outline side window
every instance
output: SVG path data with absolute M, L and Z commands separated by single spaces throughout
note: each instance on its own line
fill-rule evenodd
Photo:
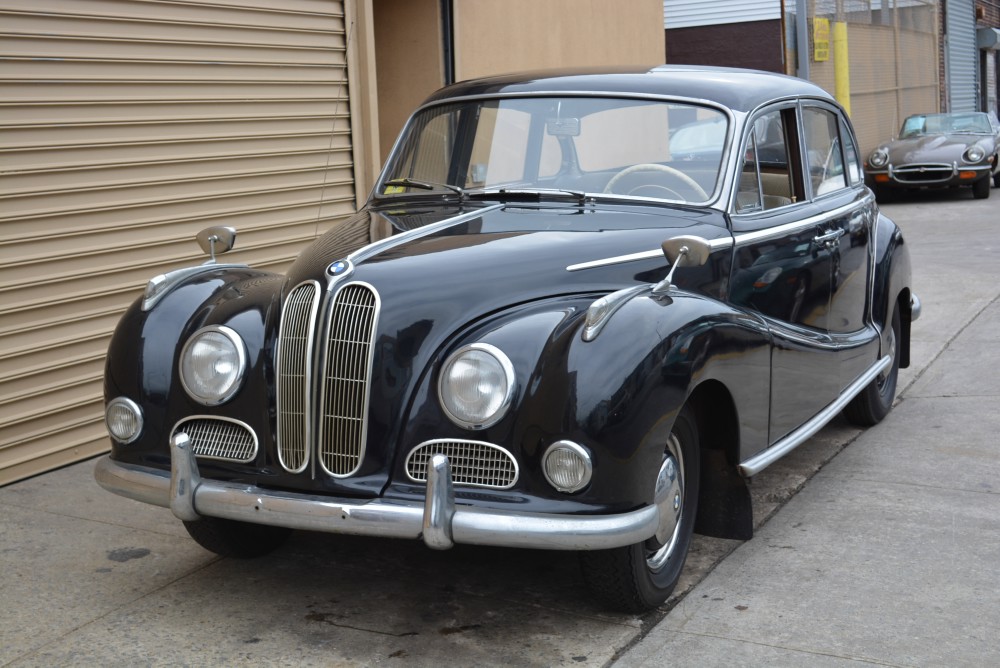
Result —
M 806 108 L 803 113 L 804 133 L 808 163 L 809 177 L 811 182 L 813 196 L 819 196 L 847 187 L 846 178 L 836 115 L 828 110 L 816 108 Z
M 737 213 L 746 213 L 773 209 L 790 204 L 795 201 L 792 184 L 786 126 L 782 111 L 772 111 L 755 119 L 747 145 L 737 193 Z

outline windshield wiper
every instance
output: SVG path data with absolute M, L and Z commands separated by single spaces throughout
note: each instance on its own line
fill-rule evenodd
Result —
M 445 189 L 449 190 L 457 194 L 464 200 L 466 196 L 466 192 L 461 188 L 455 185 L 417 180 L 404 177 L 388 180 L 383 183 L 384 186 L 402 186 L 426 190 Z
M 555 188 L 497 188 L 499 189 L 478 190 L 467 194 L 472 198 L 489 198 L 494 197 L 505 199 L 540 200 L 544 197 L 571 197 L 582 204 L 587 200 L 586 192 L 567 189 Z

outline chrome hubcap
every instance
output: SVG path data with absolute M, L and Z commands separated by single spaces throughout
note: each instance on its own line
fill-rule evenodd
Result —
M 683 460 L 679 441 L 675 435 L 671 433 L 657 478 L 654 499 L 659 512 L 660 523 L 654 536 L 646 543 L 650 547 L 647 557 L 647 564 L 651 571 L 658 571 L 667 563 L 676 546 L 683 506 Z

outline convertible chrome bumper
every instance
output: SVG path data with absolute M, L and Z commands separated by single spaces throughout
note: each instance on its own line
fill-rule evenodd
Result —
M 414 539 L 421 538 L 430 548 L 447 549 L 458 543 L 558 550 L 598 550 L 634 544 L 653 536 L 657 529 L 660 514 L 654 504 L 624 514 L 591 516 L 531 513 L 484 509 L 456 504 L 448 460 L 442 455 L 435 455 L 428 470 L 427 492 L 423 503 L 377 499 L 364 501 L 262 489 L 257 486 L 201 479 L 187 435 L 179 432 L 171 440 L 171 472 L 123 463 L 104 456 L 96 463 L 95 478 L 105 490 L 140 501 L 169 508 L 180 520 L 193 521 L 204 515 L 246 522 L 333 533 Z

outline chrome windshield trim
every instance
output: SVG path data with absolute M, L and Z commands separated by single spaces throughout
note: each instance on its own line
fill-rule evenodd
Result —
M 356 265 L 381 253 L 418 239 L 434 234 L 447 228 L 479 217 L 488 212 L 504 208 L 506 204 L 502 203 L 469 211 L 452 217 L 392 236 L 365 246 L 349 255 L 347 260 Z
M 893 361 L 892 356 L 887 355 L 877 361 L 841 393 L 837 399 L 800 427 L 763 451 L 741 463 L 738 468 L 741 475 L 748 477 L 755 475 L 813 436 L 842 410 L 846 405 L 881 373 L 891 366 Z
M 556 550 L 583 550 L 606 549 L 639 543 L 654 535 L 659 523 L 659 510 L 652 504 L 618 515 L 569 515 L 483 508 L 457 504 L 447 465 L 438 459 L 424 499 L 404 500 L 342 498 L 265 489 L 244 483 L 226 482 L 201 478 L 186 435 L 180 432 L 170 442 L 173 479 L 169 471 L 114 461 L 107 454 L 98 460 L 94 473 L 96 481 L 108 492 L 171 509 L 175 515 L 188 521 L 209 516 L 266 525 L 332 533 L 415 539 L 423 539 L 431 548 L 444 549 L 455 543 Z
M 666 262 L 661 249 L 657 249 L 624 255 L 616 256 L 574 264 L 566 267 L 566 271 L 572 272 L 599 267 L 621 264 L 635 261 L 660 258 Z M 716 239 L 710 240 L 709 244 L 713 252 L 726 249 L 732 247 L 733 243 L 733 238 L 729 237 L 722 237 Z

